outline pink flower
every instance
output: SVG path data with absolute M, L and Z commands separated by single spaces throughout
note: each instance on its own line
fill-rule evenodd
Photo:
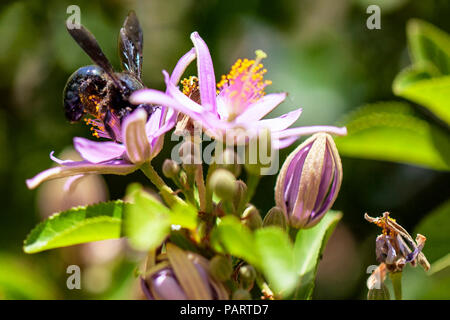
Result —
M 155 107 L 149 117 L 144 108 L 138 108 L 121 121 L 117 119 L 109 124 L 113 123 L 112 129 L 115 135 L 115 141 L 93 141 L 78 137 L 74 137 L 74 146 L 84 160 L 80 161 L 64 160 L 57 159 L 52 152 L 49 157 L 60 165 L 49 169 L 38 174 L 34 177 L 26 181 L 28 188 L 33 189 L 48 180 L 72 176 L 75 178 L 70 180 L 69 184 L 86 174 L 109 174 L 126 175 L 140 168 L 143 163 L 151 161 L 160 151 L 163 145 L 164 134 L 175 126 L 177 113 L 163 106 Z M 195 58 L 195 54 L 193 49 L 180 59 L 173 71 L 169 81 L 175 86 L 179 81 L 185 69 Z M 109 134 L 105 131 L 103 123 L 98 119 L 86 121 L 94 127 L 94 136 L 110 139 Z
M 261 119 L 286 99 L 287 93 L 279 93 L 265 94 L 264 88 L 272 82 L 262 79 L 266 71 L 260 62 L 266 55 L 260 50 L 256 51 L 256 60 L 238 60 L 234 65 L 227 76 L 223 76 L 221 81 L 217 84 L 218 90 L 216 90 L 216 80 L 211 57 L 207 46 L 198 33 L 194 32 L 190 35 L 195 48 L 190 51 L 197 58 L 198 84 L 193 81 L 190 88 L 184 88 L 184 93 L 179 90 L 173 82 L 166 71 L 163 71 L 167 88 L 165 93 L 150 89 L 143 89 L 136 92 L 130 98 L 133 103 L 156 104 L 172 108 L 188 116 L 195 121 L 202 124 L 208 135 L 218 139 L 224 139 L 228 135 L 238 136 L 244 132 L 246 136 L 257 135 L 262 128 L 269 128 L 274 147 L 283 148 L 293 143 L 299 136 L 312 134 L 318 132 L 326 132 L 341 135 L 346 135 L 346 128 L 339 128 L 331 126 L 317 126 L 289 128 L 299 117 L 302 110 L 298 109 L 273 119 Z M 187 92 L 192 92 L 193 89 L 199 89 L 199 94 L 197 98 L 188 97 Z

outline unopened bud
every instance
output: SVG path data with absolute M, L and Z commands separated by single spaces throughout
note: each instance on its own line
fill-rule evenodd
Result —
M 276 205 L 282 209 L 288 218 L 288 223 L 295 228 L 308 228 L 312 227 L 318 223 L 324 215 L 331 207 L 336 199 L 342 182 L 342 167 L 340 158 L 334 142 L 331 136 L 325 133 L 317 133 L 305 141 L 288 156 L 282 167 L 278 176 L 275 191 L 275 195 Z
M 272 226 L 277 226 L 283 229 L 283 230 L 287 230 L 287 224 L 286 217 L 282 210 L 281 209 L 277 207 L 272 207 L 268 212 L 264 218 L 263 222 L 263 226 L 265 227 Z
M 245 225 L 252 230 L 255 230 L 261 228 L 263 223 L 261 216 L 258 210 L 254 206 L 250 206 L 244 210 L 242 217 L 242 221 L 244 225 Z
M 245 207 L 245 203 L 247 191 L 247 187 L 245 183 L 241 180 L 237 180 L 239 181 L 236 181 L 236 193 L 234 198 L 233 199 L 233 205 L 236 210 L 239 208 L 243 208 Z
M 165 177 L 170 178 L 172 178 L 179 174 L 180 169 L 179 165 L 174 161 L 170 159 L 166 159 L 163 164 L 162 169 L 162 171 Z
M 253 287 L 255 279 L 256 279 L 256 272 L 253 266 L 249 265 L 243 265 L 239 270 L 239 281 L 241 285 L 244 289 L 250 289 Z
M 215 155 L 215 161 L 217 165 L 218 168 L 222 168 L 227 170 L 234 174 L 235 178 L 239 176 L 241 171 L 241 166 L 242 165 L 238 164 L 238 159 L 236 154 L 234 150 L 228 148 L 224 150 L 222 151 L 224 152 L 217 152 Z
M 233 271 L 232 265 L 230 259 L 220 255 L 216 255 L 210 260 L 209 271 L 210 269 L 210 274 L 216 279 L 223 282 L 229 280 Z
M 367 297 L 367 300 L 390 300 L 390 295 L 389 291 L 387 287 L 384 283 L 382 283 L 379 289 L 375 288 L 369 289 Z
M 236 190 L 236 180 L 233 174 L 228 171 L 224 169 L 217 169 L 212 175 L 210 179 L 209 186 L 214 192 L 218 197 L 224 200 L 231 200 L 235 196 Z
M 232 300 L 251 300 L 251 296 L 249 292 L 247 290 L 241 289 L 237 289 L 232 295 Z

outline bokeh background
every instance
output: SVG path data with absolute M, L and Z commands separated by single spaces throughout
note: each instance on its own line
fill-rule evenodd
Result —
M 208 44 L 215 64 L 216 77 L 226 73 L 237 58 L 253 58 L 255 49 L 263 49 L 269 56 L 264 62 L 268 70 L 267 78 L 274 81 L 268 92 L 288 91 L 290 96 L 273 115 L 302 106 L 304 111 L 297 125 L 334 124 L 355 108 L 367 103 L 389 100 L 402 100 L 392 94 L 392 82 L 396 74 L 410 63 L 407 50 L 405 28 L 409 18 L 421 18 L 450 33 L 450 2 L 445 0 L 367 0 L 245 1 L 193 0 L 105 1 L 45 0 L 11 1 L 3 0 L 0 5 L 0 248 L 0 299 L 71 299 L 75 298 L 124 299 L 142 298 L 133 273 L 143 257 L 130 250 L 123 240 L 105 241 L 29 255 L 22 252 L 22 243 L 29 231 L 40 221 L 53 212 L 75 205 L 123 197 L 127 185 L 133 181 L 145 182 L 140 175 L 92 177 L 83 181 L 75 193 L 68 195 L 61 191 L 62 181 L 50 182 L 33 191 L 26 189 L 25 180 L 51 165 L 49 154 L 53 149 L 60 157 L 76 158 L 71 146 L 73 136 L 90 137 L 89 128 L 81 123 L 70 125 L 63 116 L 62 93 L 67 77 L 80 66 L 92 63 L 65 30 L 66 8 L 74 3 L 81 8 L 81 22 L 94 34 L 113 65 L 118 69 L 117 34 L 129 10 L 136 10 L 144 32 L 144 55 L 143 78 L 147 86 L 164 90 L 161 69 L 171 70 L 179 58 L 192 47 L 189 36 L 192 31 L 198 31 Z M 426 215 L 448 199 L 450 194 L 449 173 L 402 164 L 343 157 L 344 181 L 334 209 L 343 211 L 344 217 L 330 240 L 319 269 L 314 297 L 321 299 L 364 299 L 366 295 L 367 266 L 375 264 L 374 240 L 379 230 L 362 219 L 365 211 L 375 217 L 388 210 L 407 229 L 413 231 Z M 448 272 L 431 281 L 422 270 L 408 267 L 405 277 L 404 294 L 406 298 L 450 299 L 450 284 Z M 254 201 L 264 214 L 273 205 L 273 189 L 275 176 L 263 177 Z M 82 268 L 82 290 L 68 290 L 66 286 L 66 267 L 73 263 Z M 381 8 L 381 30 L 368 30 L 366 26 L 368 4 L 378 4 Z M 170 148 L 155 159 L 154 166 L 159 168 L 170 152 Z M 450 240 L 448 225 L 442 224 L 437 226 Z M 282 151 L 282 159 L 293 149 Z M 424 113 L 420 115 L 425 119 L 430 116 Z

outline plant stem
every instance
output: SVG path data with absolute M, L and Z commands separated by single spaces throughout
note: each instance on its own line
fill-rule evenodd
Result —
M 170 207 L 171 206 L 176 203 L 185 203 L 182 199 L 175 195 L 173 191 L 164 181 L 149 162 L 141 165 L 141 170 L 158 189 L 161 195 Z
M 202 164 L 199 164 L 197 169 L 196 172 L 195 179 L 198 191 L 200 206 L 200 210 L 205 212 L 206 208 L 206 189 L 203 174 L 203 169 Z
M 393 286 L 395 298 L 397 300 L 402 300 L 402 283 L 401 285 L 402 272 L 392 272 L 394 273 L 389 273 Z
M 212 163 L 211 163 L 208 169 L 206 180 L 205 202 L 205 212 L 210 213 L 212 212 L 213 203 L 212 196 L 213 198 L 213 194 L 212 190 L 209 185 L 210 179 L 212 175 L 216 168 L 216 163 L 214 162 Z

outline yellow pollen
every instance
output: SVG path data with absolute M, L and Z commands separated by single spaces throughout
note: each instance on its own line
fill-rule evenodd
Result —
M 245 93 L 240 95 L 244 100 L 248 97 L 245 94 L 251 95 L 249 102 L 253 102 L 265 95 L 264 89 L 267 85 L 271 85 L 272 81 L 268 80 L 264 80 L 264 74 L 268 72 L 260 61 L 268 56 L 261 50 L 255 50 L 256 60 L 243 59 L 239 59 L 235 62 L 230 71 L 227 75 L 222 75 L 220 80 L 217 85 L 217 95 L 222 90 L 234 85 L 238 80 L 241 84 L 240 92 Z M 229 94 L 230 99 L 239 93 L 234 91 L 236 90 L 230 89 L 232 90 Z
M 182 90 L 183 94 L 184 94 L 189 97 L 192 93 L 194 90 L 198 89 L 198 78 L 194 76 L 190 76 L 189 78 L 186 78 L 181 81 L 181 85 L 183 86 Z

